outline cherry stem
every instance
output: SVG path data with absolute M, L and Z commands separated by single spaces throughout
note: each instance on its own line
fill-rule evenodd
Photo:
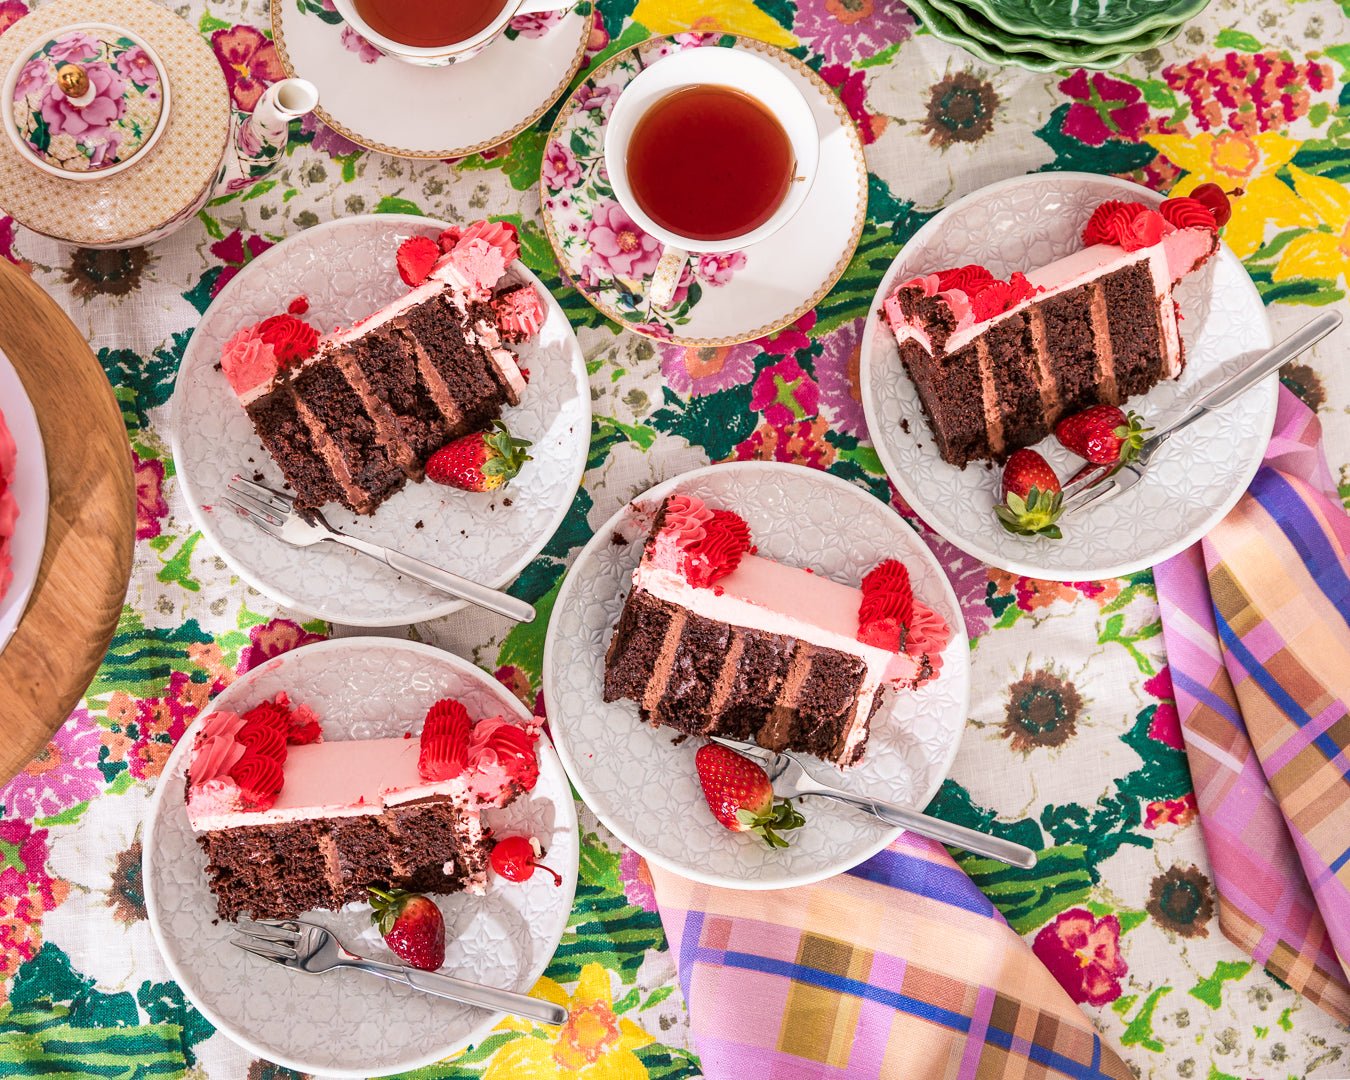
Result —
M 556 887 L 561 887 L 562 882 L 562 878 L 556 871 L 544 864 L 532 859 L 530 865 L 538 869 L 546 871 L 553 876 Z

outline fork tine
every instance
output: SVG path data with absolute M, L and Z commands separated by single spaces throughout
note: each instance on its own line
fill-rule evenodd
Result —
M 265 920 L 242 919 L 236 924 L 235 931 L 246 936 L 286 943 L 295 943 L 300 937 L 299 928 L 293 924 L 277 921 Z
M 297 956 L 295 949 L 291 946 L 265 939 L 241 936 L 237 936 L 230 939 L 230 943 L 241 950 L 266 958 L 277 960 L 295 960 Z
M 763 760 L 767 760 L 775 756 L 775 752 L 762 747 L 755 743 L 717 735 L 709 735 L 708 738 L 712 741 L 743 754 Z
M 284 524 L 284 520 L 268 507 L 249 496 L 238 492 L 225 495 L 223 501 L 260 526 L 271 532 L 278 532 Z
M 244 478 L 236 473 L 229 482 L 229 489 L 238 493 L 250 495 L 269 506 L 276 512 L 283 515 L 290 512 L 294 500 L 288 495 Z

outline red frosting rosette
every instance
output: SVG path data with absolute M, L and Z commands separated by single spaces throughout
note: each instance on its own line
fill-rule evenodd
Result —
M 269 317 L 258 324 L 258 333 L 262 339 L 273 347 L 279 367 L 283 369 L 294 365 L 313 355 L 317 348 L 318 336 L 316 329 L 290 314 L 280 314 Z
M 861 585 L 862 598 L 859 608 L 859 628 L 857 636 L 860 642 L 898 653 L 902 650 L 904 632 L 912 622 L 914 609 L 913 593 L 908 569 L 897 560 L 887 559 L 877 565 L 863 579 Z
M 683 569 L 686 579 L 696 587 L 710 587 L 717 581 L 733 572 L 751 546 L 749 529 L 745 521 L 733 512 L 722 510 L 712 510 L 710 519 L 703 526 L 703 536 L 687 546 Z
M 255 811 L 269 809 L 275 802 L 284 782 L 283 767 L 275 758 L 247 750 L 227 774 L 239 788 L 242 808 Z
M 436 701 L 428 711 L 421 735 L 418 763 L 419 774 L 424 781 L 433 782 L 452 779 L 461 775 L 467 766 L 468 748 L 471 730 L 473 725 L 464 706 L 454 699 L 447 698 Z
M 1160 214 L 1169 224 L 1176 228 L 1206 228 L 1216 232 L 1220 226 L 1213 211 L 1200 200 L 1189 197 L 1179 197 L 1165 200 L 1159 207 Z
M 1083 240 L 1086 245 L 1107 244 L 1118 246 L 1130 252 L 1157 244 L 1171 227 L 1162 214 L 1140 203 L 1109 200 L 1099 205 L 1090 218 L 1083 232 Z

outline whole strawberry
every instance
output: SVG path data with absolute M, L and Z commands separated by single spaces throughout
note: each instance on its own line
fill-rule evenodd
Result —
M 806 821 L 788 799 L 775 801 L 769 778 L 755 762 L 717 743 L 708 743 L 698 749 L 695 759 L 696 768 L 708 804 L 715 818 L 728 829 L 737 832 L 753 832 L 762 837 L 769 846 L 784 848 L 790 845 L 777 833 L 801 827 Z
M 1146 435 L 1153 429 L 1144 427 L 1141 418 L 1132 411 L 1127 414 L 1116 406 L 1103 404 L 1094 406 L 1060 420 L 1055 427 L 1055 434 L 1060 443 L 1074 453 L 1096 464 L 1128 463 L 1138 456 Z
M 995 513 L 1001 525 L 1009 532 L 1017 535 L 1036 536 L 1058 539 L 1063 535 L 1056 523 L 1062 511 L 1061 483 L 1045 459 L 1035 450 L 1020 449 L 1010 457 L 1004 467 L 1002 478 L 1002 502 L 995 507 Z
M 525 451 L 531 444 L 526 440 L 514 438 L 501 421 L 496 421 L 491 429 L 458 438 L 436 451 L 426 465 L 426 476 L 435 482 L 475 492 L 486 492 L 500 488 L 517 475 L 524 462 L 532 459 Z
M 372 920 L 392 951 L 411 966 L 430 971 L 440 968 L 445 961 L 445 928 L 441 912 L 433 902 L 422 894 L 405 892 L 397 889 L 385 890 L 369 887 L 373 909 Z

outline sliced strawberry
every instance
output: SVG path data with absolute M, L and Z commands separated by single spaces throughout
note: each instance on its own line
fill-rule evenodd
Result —
M 434 239 L 424 236 L 413 236 L 403 241 L 397 250 L 396 263 L 401 280 L 410 287 L 416 287 L 424 283 L 441 255 L 441 250 Z

